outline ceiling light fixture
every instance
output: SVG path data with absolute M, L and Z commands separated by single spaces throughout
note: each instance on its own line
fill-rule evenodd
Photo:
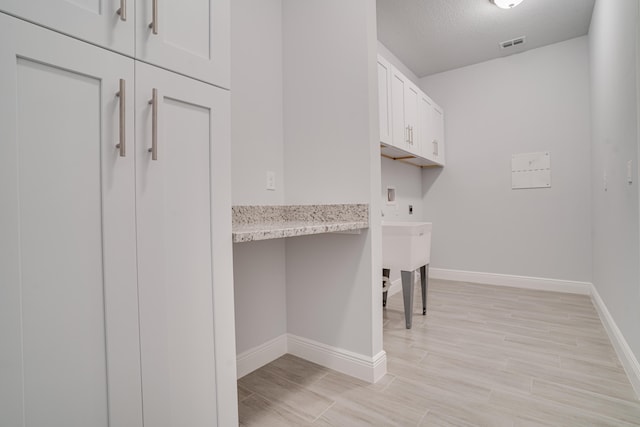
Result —
M 510 9 L 515 7 L 520 4 L 523 0 L 489 0 L 493 3 L 498 7 L 504 9 Z

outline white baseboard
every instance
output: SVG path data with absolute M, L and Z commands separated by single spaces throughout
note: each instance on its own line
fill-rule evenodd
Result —
M 591 285 L 591 297 L 609 337 L 637 396 L 640 400 L 640 364 L 628 344 L 614 320 L 604 302 L 600 296 L 595 286 Z
M 330 346 L 311 340 L 290 334 L 288 334 L 288 352 L 294 355 L 334 370 L 357 378 L 369 382 L 375 382 L 382 378 L 387 372 L 387 363 L 386 354 L 384 350 L 372 357 L 368 357 L 343 349 Z
M 330 346 L 311 340 L 290 334 L 283 334 L 278 337 L 242 353 L 237 356 L 237 377 L 240 378 L 288 353 L 345 374 L 370 382 L 375 382 L 382 378 L 387 372 L 386 361 L 386 353 L 382 351 L 373 357 L 369 357 L 346 350 Z
M 479 272 L 465 271 L 436 268 L 429 268 L 429 279 L 437 279 L 467 282 L 530 289 L 589 295 L 591 288 L 591 283 L 556 279 L 533 277 L 511 275 Z
M 273 361 L 287 353 L 287 334 L 283 334 L 275 338 L 249 350 L 237 355 L 237 378 L 241 378 L 259 368 Z

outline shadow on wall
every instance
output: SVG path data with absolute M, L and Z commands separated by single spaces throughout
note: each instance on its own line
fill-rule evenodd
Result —
M 423 183 L 422 188 L 423 198 L 425 197 L 431 188 L 437 181 L 444 170 L 443 168 L 432 168 L 428 169 L 423 169 Z

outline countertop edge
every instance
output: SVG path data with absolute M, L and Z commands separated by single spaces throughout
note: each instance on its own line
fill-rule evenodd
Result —
M 298 223 L 289 225 L 285 222 L 277 225 L 266 223 L 264 225 L 256 224 L 252 224 L 252 230 L 234 230 L 232 233 L 232 239 L 233 243 L 238 243 L 263 240 L 327 233 L 342 231 L 348 231 L 369 228 L 368 221 L 341 221 L 339 222 L 329 222 L 313 223 L 302 225 Z

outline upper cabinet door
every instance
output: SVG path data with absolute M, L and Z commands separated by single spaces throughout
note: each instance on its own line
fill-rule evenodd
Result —
M 419 145 L 421 156 L 429 160 L 434 161 L 434 152 L 432 143 L 435 138 L 433 120 L 433 102 L 426 95 L 422 94 L 419 101 Z
M 133 127 L 133 60 L 0 13 L 0 151 L 0 314 L 0 426 L 142 426 L 142 418 L 137 296 Z M 123 154 L 115 145 L 125 143 Z
M 0 10 L 7 13 L 89 42 L 130 56 L 134 56 L 134 33 L 135 21 L 133 0 L 0 0 Z
M 394 68 L 392 69 L 391 86 L 392 132 L 392 145 L 402 149 L 408 149 L 409 133 L 409 129 L 406 120 L 406 112 L 405 110 L 407 103 L 405 99 L 409 82 L 405 76 Z
M 405 87 L 405 123 L 407 127 L 407 131 L 408 135 L 407 140 L 407 150 L 414 154 L 419 154 L 418 133 L 419 133 L 418 124 L 418 108 L 420 91 L 413 83 L 407 83 Z
M 230 0 L 193 0 L 185 1 L 163 0 L 136 0 L 136 18 L 137 22 L 136 41 L 136 58 L 149 63 L 225 88 L 230 88 Z
M 434 104 L 433 112 L 432 117 L 432 121 L 434 129 L 433 149 L 434 155 L 434 161 L 442 165 L 446 164 L 445 163 L 445 146 L 444 123 L 444 112 L 438 105 Z
M 378 62 L 377 66 L 378 72 L 378 88 L 379 118 L 380 142 L 387 144 L 392 144 L 392 125 L 391 96 L 391 68 L 390 63 L 380 56 L 378 56 Z
M 233 315 L 229 159 L 229 92 L 137 61 L 136 66 L 136 132 L 137 218 L 140 314 L 140 329 L 144 416 L 145 424 L 156 427 L 190 426 L 195 427 L 237 425 L 237 413 Z

